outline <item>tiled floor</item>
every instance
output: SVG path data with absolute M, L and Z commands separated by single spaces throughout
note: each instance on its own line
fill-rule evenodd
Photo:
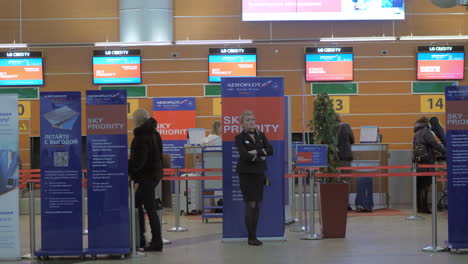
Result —
M 246 242 L 240 243 L 221 243 L 222 223 L 206 223 L 195 217 L 182 217 L 181 221 L 182 225 L 189 228 L 189 232 L 177 233 L 170 233 L 165 231 L 173 224 L 173 216 L 168 213 L 164 214 L 164 219 L 168 224 L 163 224 L 164 238 L 172 240 L 172 244 L 165 247 L 163 253 L 147 253 L 145 257 L 121 260 L 117 258 L 110 259 L 102 257 L 95 261 L 87 260 L 86 263 L 112 264 L 141 263 L 162 263 L 167 264 L 176 263 L 205 264 L 222 263 L 233 264 L 266 263 L 270 264 L 279 263 L 290 263 L 294 264 L 309 263 L 318 263 L 322 264 L 333 263 L 373 263 L 381 264 L 390 263 L 394 264 L 441 263 L 468 263 L 468 254 L 458 255 L 446 252 L 434 254 L 421 252 L 421 248 L 431 244 L 431 218 L 426 214 L 424 220 L 418 221 L 407 221 L 405 214 L 409 214 L 410 210 L 402 210 L 400 214 L 375 216 L 363 215 L 353 215 L 348 218 L 348 230 L 346 239 L 327 239 L 316 241 L 308 241 L 300 240 L 302 233 L 287 232 L 287 241 L 281 242 L 266 242 L 263 247 L 249 247 Z M 447 215 L 442 213 L 439 217 L 439 244 L 443 244 L 447 237 Z M 25 231 L 22 232 L 23 253 L 28 253 L 28 217 L 22 217 L 21 223 Z M 78 259 L 55 259 L 50 263 L 72 263 L 83 262 Z M 40 262 L 24 260 L 18 263 Z

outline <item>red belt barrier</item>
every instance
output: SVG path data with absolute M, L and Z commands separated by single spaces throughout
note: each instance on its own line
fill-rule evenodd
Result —
M 180 169 L 177 171 L 182 172 L 222 172 L 222 169 L 214 168 L 212 169 Z
M 182 177 L 178 177 L 172 176 L 174 177 L 163 177 L 163 180 L 166 181 L 172 181 L 193 180 L 221 180 L 224 178 L 221 176 L 194 176 Z
M 33 173 L 37 172 L 36 173 L 40 172 L 40 169 L 31 169 L 27 170 L 19 170 L 20 175 L 22 173 Z
M 308 174 L 287 174 L 286 173 L 285 178 L 304 178 L 308 176 Z
M 410 169 L 413 167 L 410 165 L 399 165 L 397 166 L 376 166 L 358 167 L 339 167 L 336 169 L 343 170 L 370 170 L 389 169 Z
M 408 172 L 403 172 L 401 173 L 318 173 L 317 172 L 316 177 L 392 177 L 413 176 L 445 176 L 448 174 L 445 172 L 420 172 L 416 173 Z
M 446 168 L 448 167 L 444 164 L 438 165 L 422 164 L 419 164 L 418 167 L 421 168 Z

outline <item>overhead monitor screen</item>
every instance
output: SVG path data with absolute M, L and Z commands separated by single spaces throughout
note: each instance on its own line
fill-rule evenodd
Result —
M 93 84 L 139 84 L 142 82 L 141 73 L 141 61 L 140 50 L 95 50 L 93 58 Z
M 333 47 L 331 48 L 306 48 L 306 53 L 305 57 L 306 65 L 306 81 L 353 81 L 353 49 L 350 47 Z
M 417 80 L 460 80 L 464 79 L 464 46 L 422 46 L 418 47 L 417 62 Z
M 242 17 L 243 21 L 299 21 L 322 20 L 403 20 L 405 17 L 404 4 L 404 0 L 242 0 Z
M 221 82 L 222 77 L 256 77 L 256 63 L 257 61 L 256 48 L 210 48 L 210 52 L 208 60 L 209 64 L 209 82 Z
M 43 65 L 42 52 L 0 52 L 0 86 L 19 86 L 40 85 L 44 85 L 43 72 Z

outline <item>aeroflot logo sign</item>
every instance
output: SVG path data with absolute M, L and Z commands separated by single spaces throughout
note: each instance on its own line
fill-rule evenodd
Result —
M 265 87 L 271 84 L 272 82 L 273 81 L 269 81 L 264 83 L 259 82 L 251 83 L 229 83 L 228 82 L 227 87 L 234 88 L 250 88 L 261 87 L 259 88 Z

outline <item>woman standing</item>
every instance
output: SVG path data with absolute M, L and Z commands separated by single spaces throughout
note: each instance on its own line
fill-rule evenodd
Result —
M 428 119 L 423 116 L 417 120 L 414 129 L 413 147 L 414 151 L 414 161 L 418 164 L 435 164 L 435 150 L 439 151 L 441 154 L 445 155 L 446 151 L 445 147 L 437 141 L 430 128 Z M 423 213 L 431 213 L 428 204 L 428 193 L 431 182 L 431 177 L 421 176 L 417 176 L 417 204 L 418 212 Z M 416 172 L 433 172 L 434 168 L 418 168 Z
M 237 173 L 239 174 L 240 186 L 243 197 L 246 204 L 245 221 L 248 232 L 248 245 L 261 246 L 262 242 L 257 239 L 256 234 L 257 226 L 259 215 L 260 206 L 263 196 L 264 185 L 269 184 L 268 179 L 264 174 L 267 168 L 266 157 L 273 155 L 273 149 L 271 145 L 263 132 L 258 131 L 256 128 L 254 112 L 246 111 L 241 114 L 241 123 L 244 129 L 240 134 L 236 135 L 235 140 L 237 149 L 240 155 L 237 165 Z

